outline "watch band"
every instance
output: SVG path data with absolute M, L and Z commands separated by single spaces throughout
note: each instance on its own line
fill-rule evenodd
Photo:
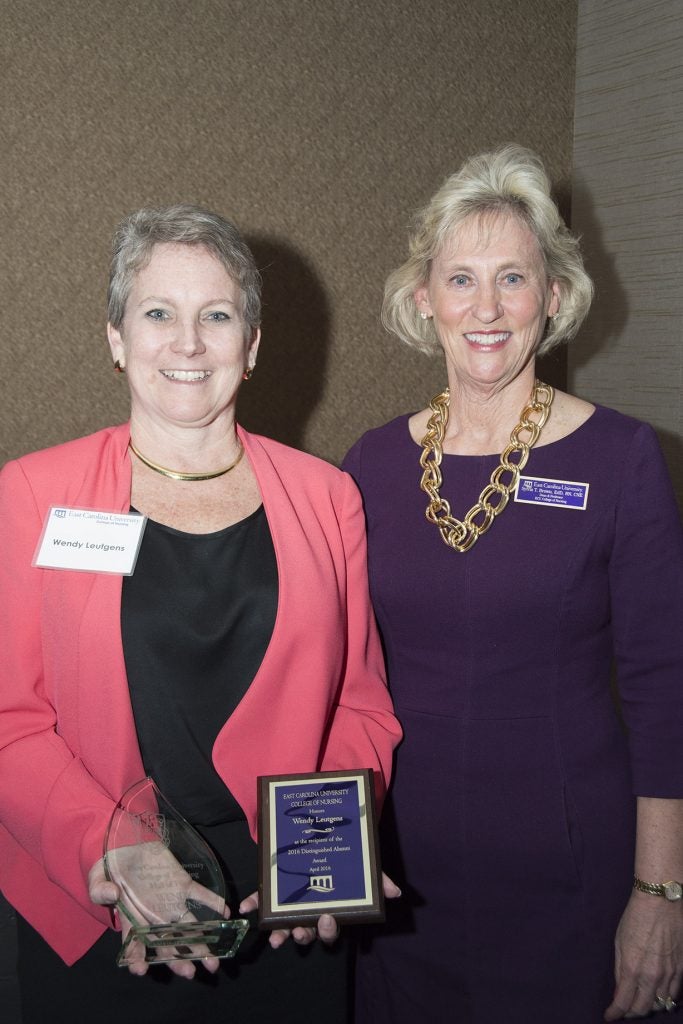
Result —
M 683 885 L 679 882 L 671 880 L 658 884 L 644 881 L 637 877 L 634 877 L 633 887 L 638 890 L 645 893 L 665 898 L 670 901 L 674 901 L 681 900 L 683 896 Z

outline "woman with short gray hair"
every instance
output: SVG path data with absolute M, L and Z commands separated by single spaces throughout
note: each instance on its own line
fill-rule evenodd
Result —
M 260 341 L 260 277 L 250 250 L 232 222 L 197 206 L 139 210 L 124 221 L 115 234 L 109 294 L 108 336 L 114 368 L 130 389 L 131 421 L 6 464 L 0 475 L 0 531 L 6 540 L 0 574 L 0 888 L 17 910 L 21 999 L 24 1024 L 77 1022 L 171 1024 L 324 1020 L 346 1024 L 347 948 L 333 918 L 323 913 L 314 927 L 250 929 L 235 959 L 217 959 L 215 945 L 185 943 L 175 930 L 189 921 L 201 931 L 202 913 L 252 916 L 257 906 L 257 777 L 370 768 L 381 800 L 400 733 L 387 693 L 381 651 L 368 596 L 363 512 L 351 478 L 324 462 L 242 429 L 235 420 L 238 389 L 252 377 Z M 104 841 L 122 796 L 146 776 L 206 841 L 223 868 L 230 911 L 199 878 L 202 856 L 175 861 L 154 800 L 124 820 L 126 841 L 104 865 Z M 160 947 L 170 966 L 150 965 L 159 946 L 139 940 L 147 927 L 167 925 L 176 941 Z M 130 875 L 112 868 L 132 851 L 139 859 Z M 297 872 L 293 915 L 307 888 Z M 115 966 L 123 938 L 126 970 Z M 94 515 L 96 537 L 85 532 Z

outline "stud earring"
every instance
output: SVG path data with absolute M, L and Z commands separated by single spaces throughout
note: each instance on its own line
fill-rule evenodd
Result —
M 247 367 L 242 375 L 242 379 L 245 381 L 251 380 L 254 371 L 254 367 Z
M 114 369 L 116 373 L 121 374 L 125 374 L 125 366 L 121 364 L 120 360 L 117 359 L 114 363 Z
M 420 312 L 420 317 L 424 320 L 426 320 L 428 317 L 427 313 L 425 312 Z

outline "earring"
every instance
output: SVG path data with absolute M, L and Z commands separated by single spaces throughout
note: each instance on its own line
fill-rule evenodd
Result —
M 420 316 L 423 320 L 427 320 L 428 316 L 426 312 L 420 312 Z
M 247 367 L 242 376 L 243 381 L 248 381 L 253 377 L 254 367 Z
M 121 374 L 125 374 L 125 366 L 121 364 L 120 360 L 117 359 L 114 363 L 114 369 L 116 373 Z
M 559 316 L 559 311 L 558 313 L 553 314 L 550 318 L 554 323 L 558 318 Z

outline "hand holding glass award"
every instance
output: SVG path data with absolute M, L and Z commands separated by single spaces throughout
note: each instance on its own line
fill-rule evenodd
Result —
M 130 787 L 121 799 L 112 816 L 105 839 L 104 865 L 107 878 L 118 886 L 120 893 L 117 907 L 131 926 L 117 958 L 120 967 L 142 962 L 153 963 L 233 957 L 250 925 L 243 919 L 230 919 L 225 898 L 225 881 L 215 856 L 203 839 L 172 807 L 149 777 Z

